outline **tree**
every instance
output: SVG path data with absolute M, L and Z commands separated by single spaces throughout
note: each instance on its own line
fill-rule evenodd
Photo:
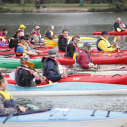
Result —
M 20 0 L 20 3 L 23 7 L 24 3 L 24 0 Z
M 0 5 L 2 5 L 2 0 L 0 0 Z

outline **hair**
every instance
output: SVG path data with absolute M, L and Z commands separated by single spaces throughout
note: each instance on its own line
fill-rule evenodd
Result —
M 3 30 L 3 32 L 7 30 L 5 27 Z
M 21 30 L 17 30 L 16 33 L 16 35 L 21 32 L 23 32 Z
M 80 36 L 76 35 L 75 34 L 72 38 L 72 42 L 75 38 L 80 38 Z
M 0 86 L 3 81 L 4 83 L 4 77 L 1 73 L 0 71 Z
M 53 29 L 55 27 L 53 26 L 49 26 L 49 29 Z
M 69 31 L 67 30 L 63 30 L 62 33 L 64 33 L 64 31 Z

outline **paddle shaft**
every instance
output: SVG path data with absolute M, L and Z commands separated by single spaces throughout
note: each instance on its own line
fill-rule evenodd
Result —
M 15 114 L 12 113 L 10 114 L 9 114 L 5 120 L 4 119 L 3 124 L 10 118 Z

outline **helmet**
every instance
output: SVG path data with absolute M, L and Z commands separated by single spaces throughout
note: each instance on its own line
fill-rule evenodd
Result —
M 20 28 L 26 28 L 26 25 L 25 27 L 22 23 L 19 27 Z
M 21 57 L 21 62 L 24 61 L 25 61 L 29 62 L 30 60 L 30 59 L 29 55 L 24 55 L 22 56 Z

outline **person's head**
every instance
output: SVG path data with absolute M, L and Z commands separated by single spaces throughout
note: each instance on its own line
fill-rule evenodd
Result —
M 3 35 L 7 36 L 8 32 L 8 31 L 5 27 L 3 30 Z
M 88 42 L 85 42 L 83 45 L 83 49 L 86 53 L 90 52 L 91 46 L 92 45 Z
M 8 83 L 5 77 L 1 74 L 0 75 L 0 87 L 2 90 L 6 90 L 7 89 L 7 85 Z
M 109 34 L 107 31 L 102 31 L 101 35 L 103 35 L 101 36 L 108 40 Z
M 120 23 L 121 22 L 121 18 L 117 18 L 117 22 Z
M 24 29 L 25 31 L 26 25 L 25 27 L 22 23 L 19 27 L 23 33 Z
M 38 26 L 36 26 L 34 30 L 38 33 L 40 33 L 40 27 Z
M 16 33 L 17 38 L 21 36 L 20 35 L 21 30 L 17 30 Z
M 80 36 L 76 35 L 75 35 L 71 38 L 73 38 L 72 41 L 73 39 L 73 44 L 76 45 L 80 42 Z
M 54 30 L 54 26 L 49 26 L 49 30 L 55 31 Z
M 30 59 L 29 55 L 23 55 L 22 57 L 21 55 L 20 63 L 23 64 L 22 62 L 24 61 L 29 62 L 30 62 Z
M 20 37 L 20 41 L 24 46 L 25 44 L 27 40 L 28 39 L 24 36 L 22 36 Z
M 30 33 L 25 33 L 25 36 L 29 42 L 31 40 L 31 36 Z
M 49 49 L 48 54 L 49 57 L 56 58 L 57 54 L 56 49 Z
M 62 33 L 63 37 L 67 38 L 68 36 L 68 31 L 67 30 L 63 30 Z

